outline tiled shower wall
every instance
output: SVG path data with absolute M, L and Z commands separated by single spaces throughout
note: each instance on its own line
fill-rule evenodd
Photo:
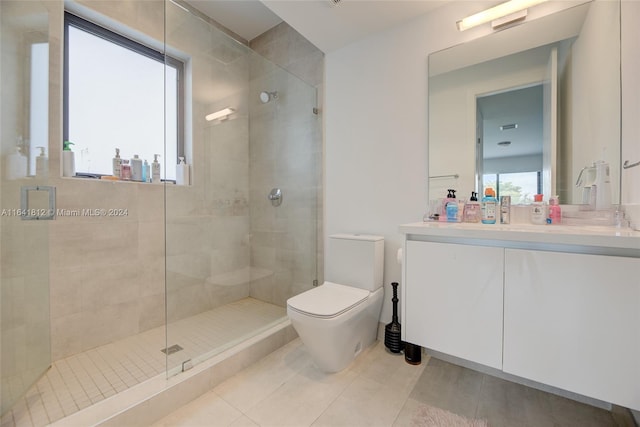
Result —
M 170 2 L 158 1 L 77 1 L 78 5 L 163 42 L 166 9 L 166 42 L 176 53 L 190 58 L 191 79 L 187 82 L 193 97 L 187 112 L 192 128 L 186 162 L 193 164 L 191 187 L 166 187 L 166 231 L 164 187 L 147 184 L 98 182 L 90 180 L 51 178 L 58 191 L 58 208 L 70 210 L 88 208 L 127 208 L 127 216 L 104 218 L 63 216 L 49 224 L 52 356 L 54 360 L 164 324 L 165 318 L 165 253 L 168 321 L 174 321 L 250 295 L 268 302 L 283 304 L 289 296 L 309 288 L 317 272 L 312 253 L 321 254 L 321 229 L 322 195 L 321 186 L 322 143 L 319 117 L 308 110 L 320 101 L 302 95 L 307 117 L 303 121 L 286 117 L 302 107 L 288 102 L 286 90 L 281 95 L 278 112 L 267 110 L 277 104 L 258 105 L 257 94 L 270 80 L 305 94 L 304 84 L 269 65 L 265 60 Z M 315 87 L 322 88 L 322 54 L 283 23 L 255 41 L 256 48 L 276 60 Z M 51 17 L 51 105 L 60 105 L 62 2 L 47 2 Z M 264 188 L 256 189 L 257 176 L 267 183 L 268 168 L 275 166 L 288 184 L 281 184 L 290 203 L 277 210 L 266 211 Z M 58 178 L 61 112 L 53 107 L 50 116 L 50 176 Z M 250 130 L 257 143 L 278 143 L 286 163 L 268 166 L 256 145 L 249 147 Z M 205 122 L 204 115 L 231 104 L 238 111 L 229 120 L 219 123 Z M 249 126 L 249 109 L 267 107 L 251 114 L 258 118 Z M 282 51 L 282 42 L 294 44 Z M 296 182 L 296 189 L 284 188 Z M 276 146 L 261 145 L 268 151 Z
M 249 268 L 248 231 L 248 123 L 245 100 L 248 87 L 248 49 L 214 30 L 207 24 L 167 1 L 166 6 L 166 41 L 178 54 L 190 58 L 191 78 L 188 82 L 193 98 L 187 109 L 188 120 L 193 124 L 190 136 L 192 143 L 187 151 L 187 162 L 193 164 L 192 185 L 188 187 L 166 187 L 166 250 L 165 245 L 165 187 L 148 184 L 100 182 L 76 179 L 51 179 L 58 190 L 58 208 L 71 209 L 94 208 L 126 208 L 128 215 L 114 218 L 60 217 L 50 225 L 52 355 L 54 360 L 165 324 L 165 250 L 166 254 L 167 311 L 171 322 L 247 296 L 249 292 L 248 279 L 241 278 Z M 82 6 L 157 40 L 164 41 L 165 1 L 81 1 Z M 233 102 L 238 111 L 237 117 L 215 127 L 203 118 L 218 105 L 214 102 Z M 61 32 L 62 2 L 52 3 L 50 7 L 60 9 L 52 26 Z M 59 153 L 60 136 L 51 139 L 50 153 Z M 58 50 L 52 49 L 52 63 L 59 63 Z M 59 167 L 52 167 L 51 176 L 59 176 Z M 50 105 L 61 105 L 61 100 L 53 98 Z M 52 75 L 62 72 L 59 67 L 53 67 Z M 126 154 L 126 146 L 117 145 Z

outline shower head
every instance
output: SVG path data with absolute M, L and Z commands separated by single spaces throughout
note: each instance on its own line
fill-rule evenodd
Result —
M 264 91 L 262 91 L 259 96 L 260 100 L 263 104 L 265 104 L 273 100 L 278 98 L 278 94 L 277 91 L 270 92 Z

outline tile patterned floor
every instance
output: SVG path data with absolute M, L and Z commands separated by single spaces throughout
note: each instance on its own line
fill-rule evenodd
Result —
M 610 412 L 463 368 L 426 356 L 418 367 L 407 364 L 402 356 L 390 354 L 380 342 L 365 351 L 344 371 L 330 375 L 322 373 L 315 367 L 300 340 L 296 339 L 218 386 L 211 391 L 155 423 L 152 427 L 235 426 L 350 426 L 428 426 L 432 427 L 513 426 L 550 427 L 633 426 L 632 421 L 619 420 Z
M 178 344 L 184 349 L 168 357 L 170 367 L 180 366 L 183 360 L 200 358 L 218 353 L 245 338 L 273 325 L 286 317 L 286 309 L 251 298 L 246 298 L 238 301 L 171 324 L 168 333 L 161 327 L 54 362 L 51 368 L 1 420 L 0 427 L 40 427 L 67 416 L 157 375 L 165 375 L 166 357 L 162 351 L 168 336 L 169 345 Z

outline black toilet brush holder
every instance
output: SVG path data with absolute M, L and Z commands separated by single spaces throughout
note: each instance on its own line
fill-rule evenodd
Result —
M 392 322 L 385 326 L 385 345 L 390 352 L 395 353 L 400 353 L 403 349 L 404 346 L 401 340 L 401 326 L 398 320 L 398 302 L 397 291 L 398 283 L 394 281 L 391 285 L 393 289 L 393 296 L 392 300 L 393 306 Z

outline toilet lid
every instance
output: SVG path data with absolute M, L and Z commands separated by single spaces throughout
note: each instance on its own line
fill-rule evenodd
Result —
M 290 308 L 302 313 L 317 317 L 335 317 L 347 311 L 367 299 L 369 295 L 369 291 L 362 289 L 356 288 L 325 281 L 323 285 L 302 293 L 289 299 L 287 303 Z

